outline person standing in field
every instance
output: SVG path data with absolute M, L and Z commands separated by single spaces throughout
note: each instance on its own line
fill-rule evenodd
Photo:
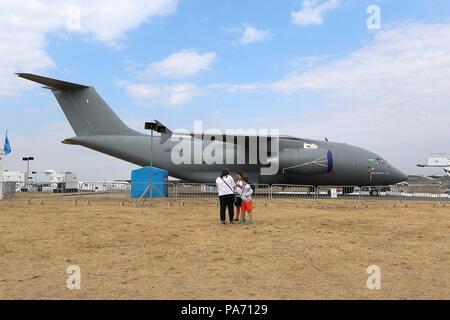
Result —
M 249 215 L 249 220 L 248 224 L 252 224 L 254 223 L 252 213 L 252 199 L 251 195 L 253 194 L 253 190 L 249 184 L 248 183 L 248 177 L 244 177 L 243 180 L 243 184 L 244 186 L 241 195 L 242 202 L 241 209 L 242 213 L 241 218 L 239 222 L 241 224 L 245 222 L 245 215 L 247 211 Z
M 216 184 L 218 191 L 219 198 L 220 204 L 220 216 L 221 224 L 226 225 L 226 207 L 228 209 L 230 224 L 234 224 L 233 220 L 234 216 L 234 211 L 235 187 L 235 183 L 232 177 L 227 169 L 223 169 L 220 176 L 216 180 Z
M 236 175 L 237 180 L 236 181 L 236 185 L 235 192 L 236 196 L 235 203 L 236 213 L 234 221 L 239 221 L 240 214 L 242 201 L 241 196 L 241 195 L 243 188 L 243 183 L 242 179 L 244 176 L 242 172 L 238 172 Z

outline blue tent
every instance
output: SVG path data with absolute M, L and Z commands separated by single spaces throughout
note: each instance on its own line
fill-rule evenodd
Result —
M 139 169 L 133 170 L 131 174 L 131 198 L 140 198 L 148 187 L 150 183 L 151 169 L 150 167 L 144 167 Z M 152 197 L 156 198 L 167 197 L 168 195 L 167 183 L 168 181 L 168 171 L 153 167 L 153 180 L 154 188 L 152 188 Z M 148 191 L 145 197 L 150 198 L 150 192 Z

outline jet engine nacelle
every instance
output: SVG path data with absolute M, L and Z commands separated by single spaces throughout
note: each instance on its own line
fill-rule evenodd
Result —
M 333 160 L 331 151 L 324 149 L 286 149 L 281 151 L 279 157 L 279 168 L 282 173 L 308 175 L 323 174 L 331 172 L 333 167 Z

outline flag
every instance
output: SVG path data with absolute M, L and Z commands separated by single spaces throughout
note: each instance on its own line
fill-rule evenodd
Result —
M 5 155 L 7 155 L 11 152 L 11 148 L 8 137 L 7 133 L 6 133 L 4 145 L 4 149 Z

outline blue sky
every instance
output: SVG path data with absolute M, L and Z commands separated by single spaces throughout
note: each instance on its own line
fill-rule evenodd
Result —
M 202 120 L 205 128 L 278 128 L 283 133 L 307 138 L 328 139 L 357 145 L 379 153 L 407 173 L 441 173 L 441 171 L 416 168 L 414 164 L 425 161 L 427 152 L 450 152 L 449 128 L 450 112 L 450 3 L 446 1 L 358 1 L 354 0 L 256 1 L 157 0 L 149 1 L 59 1 L 50 2 L 36 0 L 14 3 L 0 0 L 0 139 L 8 128 L 13 151 L 4 162 L 9 170 L 23 170 L 22 156 L 35 155 L 34 170 L 76 171 L 82 180 L 126 178 L 135 166 L 80 147 L 63 145 L 59 141 L 74 135 L 51 92 L 13 76 L 13 72 L 30 72 L 93 86 L 128 125 L 142 131 L 144 121 L 158 119 L 171 128 L 192 128 L 194 120 Z M 381 14 L 381 29 L 368 30 L 366 8 L 377 4 Z

